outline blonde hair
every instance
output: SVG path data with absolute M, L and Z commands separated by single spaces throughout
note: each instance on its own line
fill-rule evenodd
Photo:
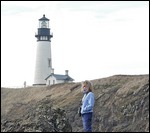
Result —
M 93 90 L 93 86 L 91 82 L 87 80 L 83 81 L 82 84 L 81 91 L 83 91 L 83 87 L 86 85 L 88 88 L 88 92 L 92 92 Z

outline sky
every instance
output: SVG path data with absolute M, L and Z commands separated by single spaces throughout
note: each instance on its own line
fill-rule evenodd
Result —
M 34 81 L 35 60 L 37 39 L 35 37 L 39 23 L 38 19 L 42 18 L 45 13 L 46 18 L 50 19 L 50 27 L 54 37 L 51 39 L 52 65 L 55 74 L 65 74 L 65 70 L 69 70 L 69 74 L 74 80 L 74 82 L 78 82 L 86 80 L 92 80 L 111 76 L 119 74 L 135 75 L 144 74 L 149 74 L 149 1 L 75 1 L 1 1 L 1 87 L 22 87 L 25 80 L 28 87 L 33 84 Z

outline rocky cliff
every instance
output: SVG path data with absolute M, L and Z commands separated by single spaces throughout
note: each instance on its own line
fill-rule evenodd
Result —
M 81 117 L 78 116 L 77 112 L 80 101 L 82 97 L 82 93 L 80 91 L 81 83 L 64 83 L 62 84 L 58 84 L 47 87 L 31 87 L 16 89 L 1 88 L 1 132 L 33 132 L 31 131 L 40 132 L 82 132 L 82 122 Z M 98 132 L 149 132 L 149 75 L 116 75 L 110 77 L 99 79 L 91 80 L 94 86 L 95 102 L 94 112 L 93 119 L 93 131 Z

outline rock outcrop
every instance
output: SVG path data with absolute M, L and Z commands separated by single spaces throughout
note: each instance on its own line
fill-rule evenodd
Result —
M 36 103 L 34 100 L 34 102 L 30 102 L 28 105 L 22 104 L 16 105 L 11 109 L 10 114 L 9 114 L 5 117 L 7 118 L 12 117 L 11 118 L 12 119 L 3 119 L 1 126 L 1 132 L 72 132 L 72 128 L 70 124 L 66 115 L 65 110 L 59 108 L 55 109 L 52 108 L 52 105 L 50 100 L 45 99 L 41 101 Z M 21 111 L 20 114 L 17 112 Z M 17 116 L 15 117 L 13 115 L 13 114 Z M 16 109 L 17 108 L 19 109 Z

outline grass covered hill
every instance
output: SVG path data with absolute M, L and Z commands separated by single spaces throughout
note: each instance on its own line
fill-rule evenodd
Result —
M 76 83 L 68 83 L 56 84 L 51 86 L 43 87 L 29 87 L 16 89 L 6 88 L 1 88 L 1 132 L 27 132 L 31 131 L 40 132 L 82 132 L 82 122 L 81 117 L 78 116 L 77 112 L 80 101 L 83 95 L 80 90 L 81 86 L 80 82 Z M 149 74 L 147 75 L 116 75 L 105 78 L 91 80 L 94 86 L 95 102 L 93 120 L 93 131 L 98 132 L 149 132 Z

